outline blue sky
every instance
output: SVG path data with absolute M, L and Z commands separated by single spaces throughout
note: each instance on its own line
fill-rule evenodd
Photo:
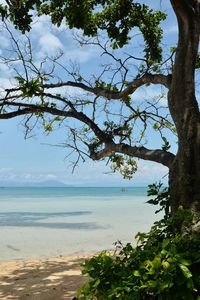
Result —
M 140 160 L 138 164 L 138 171 L 131 181 L 124 180 L 120 174 L 112 174 L 109 166 L 105 166 L 105 162 L 94 162 L 89 160 L 84 164 L 78 166 L 73 174 L 70 165 L 70 158 L 65 159 L 66 153 L 66 149 L 46 145 L 50 144 L 54 145 L 64 141 L 66 137 L 64 130 L 56 131 L 52 134 L 48 136 L 44 135 L 40 130 L 34 132 L 34 136 L 28 140 L 24 140 L 23 126 L 20 123 L 21 119 L 0 121 L 0 139 L 1 143 L 0 152 L 0 183 L 6 181 L 11 183 L 15 181 L 23 183 L 33 181 L 57 180 L 72 185 L 83 186 L 141 186 L 149 184 L 164 177 L 164 181 L 167 182 L 167 168 L 161 165 L 154 163 Z M 73 35 L 63 26 L 58 29 L 51 26 L 48 17 L 44 16 L 38 21 L 35 20 L 31 34 L 33 42 L 37 51 L 36 55 L 38 59 L 47 53 L 54 56 L 62 48 L 65 60 L 78 62 L 83 73 L 89 74 L 97 69 L 97 65 L 100 60 L 100 54 L 99 50 L 93 47 L 80 47 L 73 39 Z M 163 23 L 164 35 L 163 46 L 175 45 L 177 38 L 177 28 L 175 19 L 170 5 L 170 1 L 159 1 L 164 10 L 168 12 L 169 16 L 167 20 Z M 154 97 L 160 90 L 151 85 L 148 89 L 140 89 L 134 97 L 138 100 Z M 10 86 L 9 75 L 9 71 L 2 65 L 0 65 L 0 83 L 6 86 Z M 149 139 L 154 147 L 160 144 L 154 135 L 150 133 Z M 2 34 L 0 37 L 0 44 L 6 46 L 10 43 Z M 175 151 L 177 145 L 173 144 L 171 148 Z M 146 1 L 150 5 L 155 1 Z

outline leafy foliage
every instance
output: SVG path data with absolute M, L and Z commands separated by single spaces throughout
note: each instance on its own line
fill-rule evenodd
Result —
M 105 251 L 99 255 L 86 261 L 83 266 L 83 273 L 89 275 L 90 279 L 82 288 L 79 292 L 78 299 L 90 300 L 95 299 L 101 300 L 110 299 L 143 300 L 141 299 L 174 300 L 197 300 L 200 296 L 200 275 L 199 271 L 200 265 L 200 241 L 199 237 L 193 234 L 189 234 L 181 235 L 178 224 L 191 222 L 192 215 L 190 211 L 180 209 L 174 217 L 166 217 L 160 221 L 155 222 L 149 233 L 139 233 L 137 237 L 139 242 L 135 248 L 129 243 L 123 247 L 121 243 L 117 243 L 117 250 L 114 256 Z
M 159 182 L 148 186 L 149 188 L 147 192 L 147 196 L 151 196 L 155 197 L 147 201 L 148 204 L 156 205 L 156 206 L 160 205 L 160 208 L 154 213 L 157 213 L 163 210 L 165 211 L 165 215 L 168 216 L 169 214 L 169 191 L 168 187 L 163 187 L 163 183 Z
M 140 300 L 144 299 L 155 300 L 200 300 L 200 275 L 199 271 L 200 265 L 200 243 L 199 234 L 188 232 L 182 233 L 182 229 L 191 227 L 193 220 L 197 218 L 190 210 L 184 210 L 181 206 L 175 215 L 171 216 L 169 212 L 159 221 L 155 222 L 151 229 L 148 233 L 138 233 L 136 237 L 137 239 L 137 246 L 135 247 L 129 243 L 123 246 L 121 242 L 116 242 L 116 250 L 114 255 L 104 251 L 99 255 L 85 261 L 83 265 L 83 274 L 89 275 L 89 280 L 81 289 L 78 294 L 78 300 L 100 300 L 111 299 Z M 168 198 L 168 189 L 162 187 L 162 183 L 149 185 L 148 196 L 154 197 L 148 203 L 156 205 L 160 204 L 161 208 L 166 209 Z
M 12 3 L 9 7 L 2 7 L 1 12 L 3 16 L 8 15 L 16 26 L 24 32 L 30 30 L 30 26 L 32 19 L 33 9 L 36 7 L 39 15 L 46 14 L 51 16 L 52 23 L 58 26 L 60 26 L 63 20 L 71 28 L 75 28 L 82 29 L 85 35 L 90 36 L 96 36 L 99 30 L 103 30 L 107 32 L 108 36 L 111 41 L 111 46 L 114 48 L 120 48 L 127 44 L 130 38 L 129 33 L 135 27 L 137 27 L 143 35 L 145 44 L 144 53 L 149 65 L 155 61 L 160 62 L 162 57 L 162 50 L 159 44 L 162 37 L 162 30 L 159 25 L 162 20 L 166 17 L 165 13 L 158 11 L 154 11 L 147 6 L 148 5 L 138 3 L 131 0 L 82 0 L 77 1 L 71 0 L 54 0 L 48 1 L 42 0 L 26 0 L 22 1 L 15 1 L 15 5 Z
M 15 24 L 16 28 L 19 28 L 24 34 L 26 30 L 28 32 L 31 28 L 30 23 L 31 25 L 33 14 L 33 10 L 37 4 L 38 8 L 42 1 L 38 0 L 20 0 L 18 1 L 7 1 L 7 3 L 10 3 L 9 8 L 6 4 L 6 6 L 1 5 L 0 8 L 0 13 L 3 19 L 6 17 L 9 17 L 11 21 Z
M 7 17 L 7 8 L 5 7 L 1 4 L 0 5 L 0 14 L 3 20 Z
M 130 180 L 135 172 L 137 171 L 137 165 L 136 161 L 128 156 L 118 155 L 116 154 L 112 156 L 111 155 L 110 159 L 112 163 L 111 169 L 112 167 L 113 172 L 119 171 L 121 175 L 122 175 L 124 179 L 128 179 Z
M 170 148 L 171 147 L 169 142 L 166 137 L 162 136 L 162 139 L 164 143 L 163 142 L 162 148 L 163 150 L 168 151 Z
M 20 88 L 23 94 L 23 97 L 30 97 L 34 96 L 37 92 L 39 92 L 41 88 L 40 87 L 40 79 L 38 78 L 29 80 L 28 82 L 23 78 L 19 76 L 17 76 L 14 78 L 18 81 L 19 85 Z

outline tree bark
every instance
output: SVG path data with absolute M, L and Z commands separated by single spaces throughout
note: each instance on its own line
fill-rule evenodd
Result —
M 175 160 L 170 169 L 169 179 L 170 195 L 172 212 L 175 212 L 181 204 L 184 208 L 191 208 L 195 211 L 200 212 L 200 114 L 198 105 L 195 94 L 195 65 L 198 52 L 200 29 L 200 5 L 199 1 L 171 0 L 171 2 L 177 17 L 179 29 L 179 38 L 174 67 L 173 69 L 171 86 L 170 87 L 168 97 L 169 108 L 177 129 L 178 139 L 178 152 Z
M 180 205 L 186 208 L 191 208 L 195 212 L 200 212 L 200 123 L 196 133 L 194 133 L 195 137 L 191 138 L 186 134 L 184 139 L 179 141 L 179 150 L 174 162 L 171 167 L 169 173 L 169 179 L 170 197 L 172 213 L 177 211 L 177 210 Z

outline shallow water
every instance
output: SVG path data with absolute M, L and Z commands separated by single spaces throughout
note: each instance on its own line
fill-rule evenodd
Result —
M 146 204 L 146 188 L 128 188 L 124 189 L 120 188 L 0 188 L 0 234 L 1 238 L 0 249 L 0 260 L 6 260 L 28 258 L 39 258 L 79 253 L 84 252 L 90 252 L 113 248 L 113 243 L 118 240 L 124 242 L 134 242 L 134 237 L 138 231 L 145 231 L 149 229 L 156 217 L 154 213 L 155 208 Z

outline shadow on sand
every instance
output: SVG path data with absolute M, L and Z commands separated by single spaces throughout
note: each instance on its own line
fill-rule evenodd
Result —
M 0 263 L 0 299 L 11 300 L 61 300 L 66 300 L 73 299 L 78 289 L 86 282 L 87 278 L 81 275 L 80 265 L 84 260 L 84 258 L 72 259 L 56 258 L 51 260 L 39 261 L 23 261 L 15 262 L 18 265 L 14 267 L 14 262 L 5 263 Z

